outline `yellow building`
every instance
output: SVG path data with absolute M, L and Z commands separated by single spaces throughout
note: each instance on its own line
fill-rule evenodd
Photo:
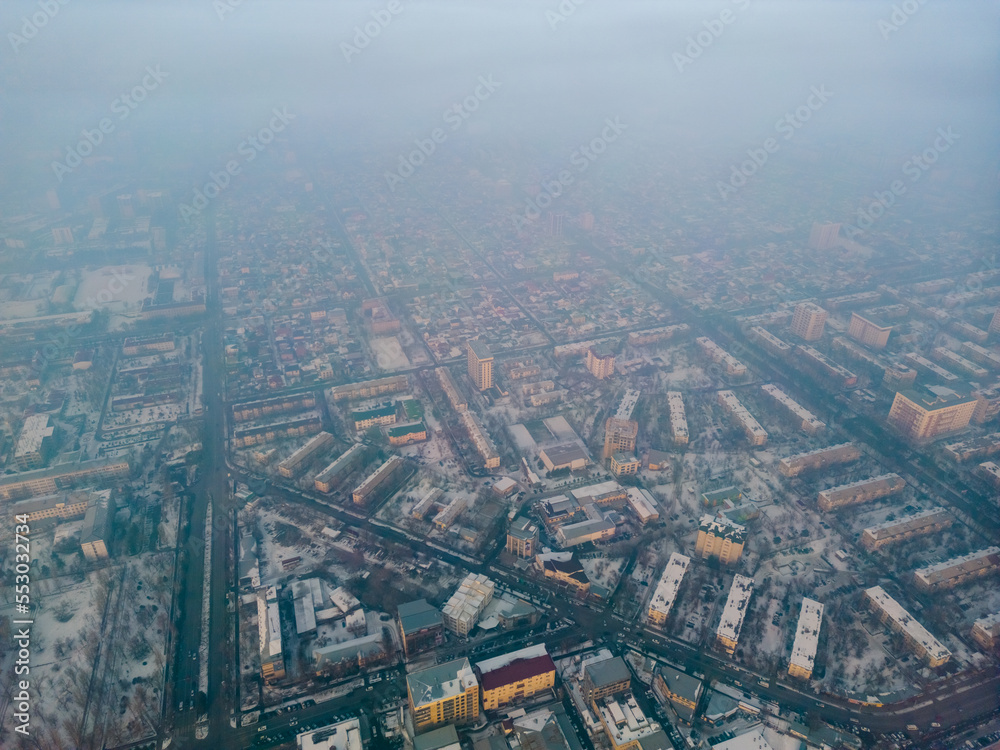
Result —
M 724 564 L 732 564 L 737 562 L 741 557 L 746 538 L 746 528 L 721 517 L 717 518 L 710 515 L 704 515 L 701 520 L 696 545 L 696 554 L 703 558 L 716 557 Z
M 638 430 L 638 424 L 635 420 L 612 417 L 605 422 L 605 438 L 603 454 L 603 458 L 609 458 L 617 452 L 634 452 L 636 448 L 636 441 Z
M 611 457 L 610 468 L 611 472 L 616 476 L 629 475 L 633 475 L 637 473 L 640 467 L 640 461 L 633 455 L 620 452 L 615 454 Z
M 419 733 L 446 724 L 464 724 L 477 722 L 479 715 L 479 684 L 467 658 L 461 658 L 407 675 L 407 693 L 415 730 Z
M 965 429 L 968 425 L 976 408 L 977 400 L 971 396 L 961 396 L 948 388 L 936 387 L 923 393 L 912 390 L 897 392 L 888 416 L 888 422 L 908 438 L 914 440 L 931 439 Z
M 554 687 L 556 670 L 554 662 L 547 652 L 544 644 L 539 644 L 475 664 L 475 670 L 480 680 L 482 695 L 483 710 L 495 710 Z
M 615 354 L 603 349 L 598 349 L 592 346 L 588 348 L 586 356 L 586 367 L 597 379 L 604 379 L 614 374 L 615 364 Z
M 48 519 L 68 520 L 73 518 L 82 517 L 86 514 L 90 496 L 89 492 L 78 492 L 65 495 L 54 495 L 16 503 L 11 508 L 13 515 L 25 515 L 29 524 Z
M 480 392 L 493 387 L 493 369 L 494 357 L 485 343 L 478 340 L 469 340 L 468 344 L 467 363 L 469 376 Z

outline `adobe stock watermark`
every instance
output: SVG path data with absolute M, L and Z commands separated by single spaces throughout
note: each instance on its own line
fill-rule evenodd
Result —
M 729 195 L 746 185 L 748 180 L 768 161 L 769 157 L 780 150 L 781 145 L 775 137 L 767 137 L 759 147 L 746 150 L 749 158 L 738 165 L 731 165 L 731 173 L 728 184 L 718 180 L 716 186 L 722 199 L 727 200 Z M 782 135 L 785 141 L 790 140 L 795 134 L 834 94 L 823 85 L 811 87 L 811 92 L 804 103 L 791 112 L 787 112 L 774 125 L 776 132 Z
M 71 173 L 83 163 L 83 159 L 93 154 L 104 141 L 106 137 L 115 131 L 118 122 L 126 120 L 130 115 L 151 93 L 157 89 L 169 75 L 157 66 L 147 68 L 141 82 L 112 101 L 109 106 L 111 113 L 117 115 L 117 121 L 109 117 L 102 118 L 94 129 L 85 129 L 81 131 L 81 140 L 74 146 L 67 146 L 64 161 L 52 161 L 51 167 L 57 179 L 61 183 L 66 175 Z
M 213 0 L 213 7 L 220 21 L 224 21 L 227 15 L 232 13 L 243 4 L 245 0 Z
M 908 187 L 900 178 L 891 182 L 887 190 L 874 192 L 869 206 L 858 209 L 855 220 L 856 224 L 845 223 L 842 228 L 847 236 L 852 239 L 871 227 L 891 207 L 896 203 L 896 199 L 907 192 Z M 911 185 L 919 181 L 922 177 L 939 159 L 941 155 L 948 151 L 961 136 L 953 131 L 951 126 L 937 129 L 937 136 L 931 145 L 918 154 L 914 154 L 902 164 L 901 172 L 908 178 Z
M 567 21 L 569 17 L 575 13 L 578 7 L 584 4 L 587 0 L 561 0 L 555 11 L 550 9 L 546 11 L 546 19 L 551 29 L 555 30 L 558 25 Z
M 887 19 L 881 19 L 877 22 L 877 26 L 884 40 L 888 40 L 892 34 L 898 32 L 921 7 L 928 1 L 926 0 L 903 0 L 903 2 L 892 5 L 892 12 Z
M 502 84 L 494 80 L 491 74 L 478 76 L 478 84 L 470 95 L 447 108 L 442 115 L 444 122 L 450 126 L 450 133 L 441 127 L 434 127 L 427 138 L 417 138 L 414 142 L 417 147 L 406 155 L 399 153 L 396 171 L 392 172 L 386 171 L 384 176 L 391 192 L 395 192 L 396 187 L 415 173 L 437 149 L 439 145 L 445 142 L 451 133 L 458 131 L 474 112 L 478 110 L 479 106 L 490 98 Z
M 37 5 L 39 9 L 30 16 L 23 16 L 20 34 L 8 32 L 8 39 L 15 54 L 19 54 L 21 48 L 37 36 L 41 29 L 47 26 L 50 21 L 59 13 L 61 6 L 67 5 L 70 0 L 38 0 Z
M 248 136 L 237 147 L 237 153 L 244 157 L 242 163 L 234 158 L 227 162 L 221 171 L 209 171 L 209 179 L 202 188 L 194 188 L 191 205 L 182 202 L 179 206 L 181 219 L 187 224 L 207 207 L 210 201 L 218 196 L 230 183 L 233 177 L 240 173 L 244 164 L 250 163 L 274 141 L 276 134 L 282 132 L 296 116 L 288 112 L 286 107 L 272 109 L 273 116 L 268 125 L 262 128 L 255 134 Z
M 359 54 L 390 24 L 395 16 L 403 12 L 404 8 L 400 0 L 389 0 L 385 8 L 371 11 L 372 20 L 368 21 L 362 26 L 355 26 L 351 43 L 341 41 L 340 48 L 347 62 L 351 64 L 351 58 Z
M 686 38 L 687 44 L 684 49 L 684 54 L 674 51 L 672 59 L 679 72 L 683 72 L 685 68 L 690 65 L 704 53 L 724 32 L 726 27 L 736 21 L 736 15 L 732 9 L 726 8 L 720 12 L 718 17 L 703 22 L 704 29 Z M 750 6 L 750 0 L 731 0 L 740 12 Z
M 516 229 L 520 230 L 530 220 L 535 220 L 541 216 L 541 211 L 550 206 L 575 180 L 575 175 L 567 168 L 557 174 L 555 179 L 543 182 L 541 191 L 537 196 L 525 198 L 525 211 L 512 216 Z M 576 174 L 583 174 L 607 149 L 609 144 L 615 142 L 628 126 L 620 122 L 620 117 L 605 119 L 605 125 L 600 134 L 576 149 L 570 154 L 569 163 L 576 168 Z

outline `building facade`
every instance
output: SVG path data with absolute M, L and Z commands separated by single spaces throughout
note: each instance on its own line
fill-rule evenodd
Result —
M 419 733 L 447 724 L 459 725 L 473 723 L 478 720 L 480 704 L 479 684 L 467 658 L 461 658 L 407 675 L 407 692 L 414 729 Z
M 799 303 L 795 308 L 791 325 L 791 333 L 796 336 L 806 341 L 815 341 L 822 338 L 827 317 L 827 311 L 812 302 Z
M 480 684 L 483 709 L 489 711 L 498 709 L 553 688 L 555 684 L 556 668 L 543 643 L 481 662 L 474 665 Z
M 701 519 L 696 545 L 696 553 L 703 559 L 713 557 L 718 558 L 722 564 L 734 564 L 740 559 L 745 545 L 747 533 L 746 528 L 723 517 L 714 517 L 710 515 L 704 515 Z
M 971 396 L 964 397 L 946 389 L 940 389 L 941 394 L 931 392 L 924 394 L 913 390 L 897 392 L 888 416 L 888 422 L 910 440 L 931 440 L 941 436 L 951 434 L 967 428 L 976 408 L 977 400 Z
M 539 532 L 538 526 L 529 519 L 522 517 L 517 517 L 508 529 L 506 549 L 511 554 L 523 559 L 532 559 L 535 555 Z
M 480 392 L 493 387 L 493 371 L 494 357 L 485 342 L 475 339 L 468 341 L 467 364 L 469 377 Z

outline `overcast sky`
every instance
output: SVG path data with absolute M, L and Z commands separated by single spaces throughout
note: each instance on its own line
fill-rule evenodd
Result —
M 0 159 L 5 189 L 52 184 L 51 161 L 107 116 L 115 128 L 98 150 L 113 155 L 122 143 L 200 172 L 235 150 L 244 136 L 268 124 L 276 107 L 295 114 L 298 137 L 326 141 L 329 154 L 357 150 L 391 157 L 437 127 L 446 127 L 445 110 L 475 93 L 480 75 L 499 83 L 462 125 L 462 135 L 501 143 L 515 142 L 556 155 L 599 132 L 606 118 L 618 118 L 629 126 L 631 143 L 667 151 L 704 151 L 725 164 L 776 134 L 776 121 L 808 102 L 813 87 L 832 93 L 795 134 L 796 142 L 841 142 L 897 161 L 932 144 L 938 128 L 950 126 L 962 137 L 954 164 L 996 176 L 1000 79 L 1000 4 L 991 1 L 767 0 L 704 1 L 544 0 L 353 2 L 349 0 L 70 0 L 64 5 L 4 0 L 0 7 L 0 82 Z M 120 97 L 142 83 L 148 67 L 167 74 L 123 120 Z M 379 33 L 365 43 L 354 31 L 367 25 Z M 46 22 L 34 29 L 32 17 Z

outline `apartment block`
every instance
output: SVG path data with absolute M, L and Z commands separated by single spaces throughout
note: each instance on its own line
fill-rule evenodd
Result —
M 815 304 L 810 302 L 797 304 L 794 311 L 790 330 L 792 334 L 806 341 L 816 341 L 822 337 L 827 316 L 827 311 Z
M 392 456 L 361 483 L 352 493 L 352 501 L 358 505 L 366 505 L 379 493 L 383 492 L 388 488 L 392 487 L 395 479 L 401 475 L 406 466 L 404 459 L 399 456 Z
M 747 536 L 746 528 L 729 520 L 722 516 L 716 517 L 707 514 L 701 517 L 696 545 L 696 554 L 704 559 L 712 557 L 718 558 L 722 564 L 734 564 L 741 558 Z
M 654 591 L 648 610 L 648 620 L 651 624 L 662 627 L 665 623 L 675 601 L 684 576 L 690 564 L 690 558 L 678 553 L 673 553 L 668 562 Z
M 860 458 L 861 453 L 857 446 L 852 443 L 843 443 L 783 458 L 779 462 L 779 470 L 785 477 L 794 477 L 804 473 L 808 473 L 823 470 L 834 465 L 852 463 Z
M 766 444 L 768 436 L 767 432 L 742 404 L 732 391 L 724 390 L 718 392 L 718 401 L 730 415 L 742 428 L 750 445 L 756 447 L 762 446 Z
M 366 451 L 364 444 L 358 443 L 353 445 L 339 457 L 323 469 L 315 478 L 314 483 L 316 490 L 325 493 L 331 493 L 349 473 L 363 460 Z
M 687 445 L 689 441 L 689 431 L 683 399 L 681 393 L 677 391 L 668 391 L 667 395 L 670 421 L 672 437 L 674 445 L 680 446 Z
M 934 533 L 950 526 L 953 521 L 952 517 L 943 507 L 935 507 L 930 509 L 879 524 L 865 529 L 862 534 L 861 544 L 871 552 L 893 544 L 915 537 Z
M 616 657 L 588 663 L 583 667 L 582 693 L 588 702 L 594 702 L 607 696 L 614 695 L 627 691 L 630 686 L 631 672 L 622 658 Z
M 990 651 L 995 650 L 1000 643 L 1000 613 L 995 613 L 975 621 L 971 633 L 972 638 L 981 647 L 985 650 Z
M 51 446 L 51 439 L 55 428 L 49 424 L 49 416 L 44 414 L 29 415 L 25 420 L 14 451 L 14 462 L 20 470 L 27 471 L 42 468 L 50 452 Z
M 479 716 L 479 683 L 467 658 L 461 658 L 410 674 L 406 677 L 408 700 L 415 731 L 419 733 L 447 724 L 461 725 L 475 723 Z
M 716 634 L 718 645 L 730 655 L 734 654 L 737 647 L 740 633 L 754 585 L 753 579 L 737 574 L 734 579 Z
M 470 439 L 480 454 L 486 469 L 498 468 L 500 464 L 500 457 L 495 445 L 477 417 L 470 411 L 461 413 L 461 419 Z
M 778 403 L 799 425 L 799 429 L 808 434 L 813 435 L 825 428 L 825 423 L 820 420 L 811 412 L 799 404 L 789 396 L 780 388 L 772 384 L 761 385 L 762 390 Z
M 468 404 L 466 400 L 462 397 L 454 380 L 449 370 L 444 367 L 437 367 L 435 373 L 439 382 L 451 406 L 457 413 L 461 413 L 467 410 Z
M 963 396 L 949 389 L 941 387 L 932 387 L 923 392 L 912 390 L 897 392 L 888 416 L 888 422 L 910 440 L 930 440 L 964 430 L 968 426 L 976 407 L 976 399 L 971 395 Z
M 556 667 L 544 644 L 538 644 L 480 662 L 475 665 L 475 671 L 478 676 L 481 690 L 483 709 L 489 711 L 513 704 L 547 690 L 554 688 L 555 683 Z
M 608 350 L 600 347 L 591 346 L 587 349 L 586 358 L 586 366 L 589 372 L 595 377 L 599 379 L 606 379 L 614 374 L 615 366 L 615 354 Z
M 467 341 L 468 350 L 467 355 L 467 368 L 470 379 L 479 391 L 484 391 L 493 387 L 493 373 L 494 357 L 486 343 L 477 339 Z
M 953 588 L 974 579 L 997 572 L 1000 568 L 1000 547 L 993 546 L 922 568 L 914 573 L 914 578 L 918 588 L 924 591 L 937 591 Z
M 98 459 L 76 463 L 62 464 L 53 467 L 20 473 L 0 478 L 0 500 L 14 500 L 52 494 L 63 489 L 68 489 L 82 482 L 90 483 L 127 478 L 131 470 L 128 461 L 117 459 Z
M 727 375 L 738 378 L 747 375 L 747 370 L 746 366 L 719 346 L 712 340 L 706 337 L 698 337 L 696 342 L 703 352 L 713 361 L 724 366 L 726 370 Z
M 328 392 L 333 401 L 352 400 L 371 398 L 407 390 L 409 386 L 407 375 L 398 375 L 389 377 L 332 387 Z
M 279 475 L 286 478 L 293 478 L 304 470 L 312 460 L 331 448 L 335 441 L 334 435 L 324 431 L 319 433 L 312 438 L 303 446 L 298 449 L 278 465 Z
M 828 511 L 847 506 L 872 501 L 899 492 L 906 486 L 905 481 L 898 475 L 894 473 L 889 473 L 882 475 L 830 488 L 819 492 L 817 500 L 819 508 L 824 511 Z
M 851 319 L 848 330 L 848 336 L 857 341 L 873 349 L 883 349 L 887 344 L 893 326 L 887 326 L 871 317 L 852 312 Z
M 478 621 L 479 617 L 483 610 L 493 599 L 495 583 L 482 574 L 473 574 L 469 573 L 443 608 L 444 626 L 457 635 L 467 637 Z
M 951 653 L 918 622 L 912 616 L 909 612 L 879 586 L 875 586 L 865 590 L 865 597 L 882 622 L 888 624 L 892 630 L 902 635 L 907 646 L 920 658 L 926 661 L 931 668 L 945 664 L 950 659 Z
M 803 598 L 788 670 L 789 676 L 810 679 L 813 669 L 822 621 L 824 605 L 809 598 Z
M 620 419 L 612 416 L 605 421 L 605 435 L 603 457 L 606 459 L 619 452 L 634 452 L 636 448 L 636 440 L 638 432 L 638 422 L 630 419 Z

